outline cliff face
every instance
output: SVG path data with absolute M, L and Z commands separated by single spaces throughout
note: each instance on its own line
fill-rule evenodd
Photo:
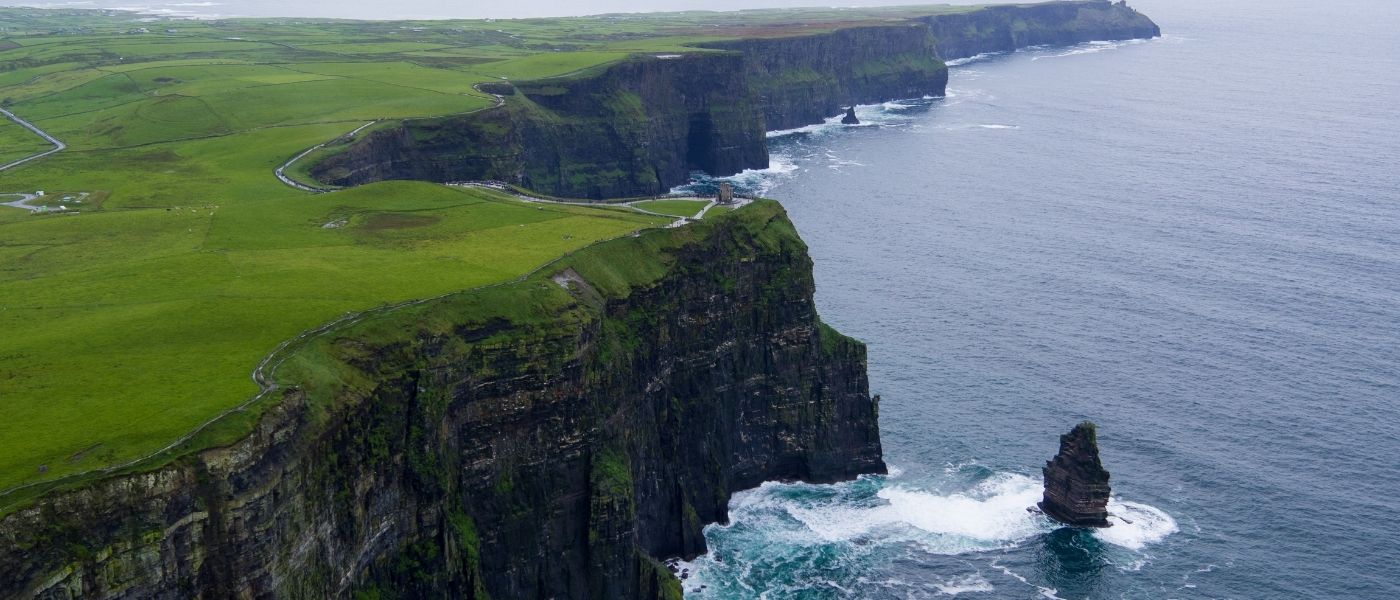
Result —
M 821 325 L 812 303 L 813 284 L 806 250 L 777 204 L 763 203 L 695 225 L 608 242 L 577 253 L 525 282 L 459 295 L 365 320 L 306 349 L 287 367 L 306 376 L 262 417 L 254 434 L 231 447 L 202 452 L 150 473 L 115 478 L 49 497 L 0 521 L 0 597 L 102 597 L 464 597 L 679 598 L 679 585 L 655 558 L 698 554 L 704 547 L 701 526 L 725 519 L 730 493 L 772 479 L 832 481 L 883 470 L 875 401 L 867 393 L 864 346 Z
M 1160 36 L 1160 29 L 1152 20 L 1121 2 L 1114 3 L 1107 0 L 1085 0 L 1065 2 L 1048 2 L 1039 4 L 991 6 L 965 13 L 937 15 L 921 19 L 929 28 L 935 40 L 939 56 L 945 60 L 965 58 L 984 53 L 1006 52 L 1037 45 L 1071 45 L 1085 42 L 1151 38 Z
M 456 180 L 503 180 L 552 195 L 591 198 L 654 195 L 686 182 L 692 169 L 720 176 L 769 165 L 764 132 L 818 123 L 849 105 L 944 94 L 948 73 L 943 60 L 1046 44 L 1153 37 L 1160 33 L 1153 21 L 1124 5 L 1098 0 L 1027 5 L 993 6 L 965 13 L 933 15 L 888 25 L 852 27 L 808 35 L 702 43 L 703 47 L 727 52 L 688 53 L 674 59 L 644 56 L 572 76 L 517 84 L 520 93 L 509 97 L 504 108 L 458 116 L 405 121 L 401 126 L 364 136 L 344 152 L 322 160 L 311 171 L 318 180 L 337 185 L 353 185 L 385 179 Z
M 399 127 L 374 133 L 344 152 L 316 164 L 312 172 L 319 180 L 340 185 L 355 185 L 383 179 L 411 179 L 440 181 L 498 179 L 547 193 L 575 197 L 601 198 L 656 194 L 687 181 L 691 170 L 725 173 L 768 166 L 762 114 L 750 100 L 740 55 L 696 52 L 673 58 L 639 57 L 579 75 L 516 84 L 519 93 L 508 98 L 505 108 L 460 116 L 406 121 Z
M 736 51 L 743 55 L 746 78 L 762 109 L 767 130 L 788 129 L 819 122 L 851 105 L 943 94 L 947 85 L 948 69 L 938 57 L 929 27 L 917 24 L 843 29 L 827 34 L 707 43 L 702 46 Z

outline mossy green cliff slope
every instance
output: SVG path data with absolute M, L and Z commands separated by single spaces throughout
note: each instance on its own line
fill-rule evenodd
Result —
M 883 470 L 875 401 L 867 392 L 864 346 L 822 325 L 813 307 L 811 265 L 804 246 L 777 203 L 763 202 L 688 227 L 648 232 L 581 250 L 520 283 L 465 293 L 368 319 L 307 346 L 278 373 L 288 391 L 249 437 L 229 447 L 209 450 L 148 473 L 109 478 L 76 491 L 60 492 L 0 521 L 0 591 L 4 597 L 250 597 L 677 598 L 680 586 L 655 559 L 703 552 L 702 525 L 725 520 L 730 493 L 773 479 L 832 481 Z
M 887 24 L 843 26 L 808 34 L 748 38 L 697 43 L 706 50 L 676 55 L 644 55 L 564 77 L 517 84 L 502 108 L 461 116 L 405 121 L 399 126 L 374 133 L 312 167 L 312 175 L 325 183 L 351 185 L 384 179 L 503 180 L 554 195 L 591 198 L 658 194 L 685 182 L 691 169 L 723 176 L 768 165 L 765 132 L 821 122 L 847 105 L 944 94 L 949 75 L 944 61 L 1038 45 L 1155 37 L 1161 33 L 1153 21 L 1120 2 L 1082 0 L 1039 4 L 994 6 L 955 13 L 943 7 L 924 17 L 915 9 Z

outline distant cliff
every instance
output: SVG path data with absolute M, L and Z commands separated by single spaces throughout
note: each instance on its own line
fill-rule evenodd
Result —
M 1160 34 L 1153 21 L 1121 3 L 1084 0 L 1041 4 L 1000 6 L 901 20 L 891 24 L 852 26 L 813 34 L 710 42 L 698 46 L 723 52 L 699 52 L 663 57 L 644 55 L 568 77 L 520 83 L 504 108 L 460 116 L 413 120 L 363 137 L 344 152 L 326 158 L 312 168 L 312 175 L 326 183 L 349 186 L 384 179 L 469 180 L 496 179 L 558 196 L 601 198 L 658 194 L 687 181 L 692 169 L 723 176 L 769 164 L 764 132 L 818 123 L 847 105 L 943 94 L 948 76 L 945 60 L 1036 45 L 1152 37 Z
M 1052 2 L 1024 5 L 993 5 L 974 11 L 925 17 L 920 20 L 928 26 L 935 40 L 939 56 L 945 60 L 965 58 L 985 53 L 1006 52 L 1037 45 L 1069 45 L 1092 41 L 1104 41 L 1153 38 L 1161 35 L 1159 27 L 1148 17 L 1131 8 L 1124 1 L 1088 0 Z
M 318 180 L 339 185 L 354 185 L 383 179 L 470 180 L 495 178 L 554 195 L 599 198 L 660 194 L 687 181 L 692 170 L 724 175 L 769 166 L 765 130 L 818 122 L 848 104 L 943 93 L 948 70 L 936 57 L 927 26 L 905 24 L 900 26 L 854 28 L 816 35 L 706 44 L 719 52 L 697 52 L 663 58 L 644 55 L 569 77 L 516 83 L 518 93 L 507 98 L 505 108 L 462 116 L 407 121 L 399 127 L 373 133 L 342 153 L 322 161 L 311 170 Z
M 819 122 L 851 105 L 943 94 L 948 78 L 947 68 L 937 55 L 934 40 L 927 25 L 905 24 L 896 26 L 862 27 L 837 30 L 828 34 L 704 43 L 700 46 L 739 52 L 744 58 L 745 82 L 763 112 L 765 130 L 788 129 Z
M 867 392 L 864 346 L 821 324 L 814 309 L 811 265 L 805 247 L 777 203 L 765 202 L 679 229 L 653 231 L 584 249 L 522 283 L 465 293 L 364 321 L 299 354 L 287 367 L 303 377 L 262 418 L 254 434 L 230 447 L 205 451 L 152 472 L 114 477 L 71 491 L 53 493 L 37 505 L 0 519 L 0 597 L 279 598 L 679 598 L 680 586 L 656 559 L 702 553 L 704 524 L 725 521 L 730 494 L 768 480 L 834 481 L 883 470 L 875 400 Z
M 312 174 L 322 181 L 345 186 L 386 179 L 411 179 L 440 181 L 497 179 L 555 195 L 601 198 L 660 193 L 686 180 L 692 170 L 727 173 L 767 165 L 762 114 L 748 93 L 740 54 L 694 53 L 672 58 L 641 56 L 572 76 L 519 83 L 503 108 L 464 116 L 408 120 L 398 127 L 375 132 L 342 153 L 315 165 Z

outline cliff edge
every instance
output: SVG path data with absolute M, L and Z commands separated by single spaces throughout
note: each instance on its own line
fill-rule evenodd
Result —
M 466 115 L 407 120 L 395 127 L 374 132 L 312 167 L 311 174 L 324 183 L 346 186 L 387 179 L 416 179 L 438 181 L 501 180 L 552 195 L 595 199 L 659 194 L 688 181 L 692 170 L 722 176 L 769 166 L 765 132 L 819 123 L 850 105 L 945 94 L 949 73 L 944 61 L 1034 46 L 1159 37 L 1157 24 L 1122 2 L 1072 0 L 1039 4 L 995 5 L 917 17 L 917 11 L 886 19 L 796 35 L 764 36 L 698 43 L 696 52 L 655 56 L 645 54 L 564 77 L 516 83 L 519 93 L 507 97 L 503 108 Z
M 49 497 L 0 521 L 0 596 L 17 598 L 182 597 L 462 597 L 678 598 L 679 584 L 656 559 L 704 552 L 703 525 L 726 520 L 729 494 L 769 480 L 836 481 L 883 470 L 875 400 L 867 392 L 864 346 L 823 325 L 815 313 L 810 259 L 780 205 L 761 202 L 681 228 L 655 231 L 600 244 L 572 254 L 520 283 L 468 292 L 371 318 L 328 335 L 296 354 L 277 375 L 286 385 L 283 401 L 266 412 L 252 435 L 228 448 L 211 449 L 153 471 L 108 479 Z

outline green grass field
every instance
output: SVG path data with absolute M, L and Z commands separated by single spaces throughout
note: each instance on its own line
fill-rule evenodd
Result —
M 378 22 L 319 20 L 138 21 L 135 15 L 113 12 L 0 8 L 0 104 L 70 145 L 67 150 L 0 173 L 0 193 L 46 190 L 49 200 L 85 195 L 64 214 L 37 214 L 0 206 L 0 431 L 0 512 L 30 490 L 4 497 L 16 485 L 55 480 L 148 455 L 257 392 L 249 373 L 278 343 L 351 312 L 511 280 L 573 249 L 671 221 L 623 209 L 530 204 L 490 192 L 411 182 L 387 182 L 323 194 L 302 192 L 278 182 L 272 171 L 292 156 L 374 120 L 387 127 L 402 119 L 489 110 L 496 100 L 473 89 L 476 83 L 569 76 L 644 52 L 707 52 L 686 43 L 749 36 L 795 35 L 853 22 L 877 22 L 943 8 L 686 13 L 527 20 Z M 42 139 L 7 120 L 0 120 L 0 164 L 50 148 Z M 241 434 L 254 416 L 249 412 L 194 440 L 186 450 Z M 662 199 L 641 206 L 666 215 L 693 216 L 704 202 Z M 304 181 L 311 158 L 288 171 Z
M 0 117 L 0 164 L 7 164 L 11 162 L 52 148 L 50 144 L 27 129 L 7 119 Z
M 644 210 L 657 213 L 682 217 L 692 217 L 699 213 L 708 204 L 710 200 L 699 200 L 683 199 L 671 200 L 660 200 L 636 202 L 633 205 Z

